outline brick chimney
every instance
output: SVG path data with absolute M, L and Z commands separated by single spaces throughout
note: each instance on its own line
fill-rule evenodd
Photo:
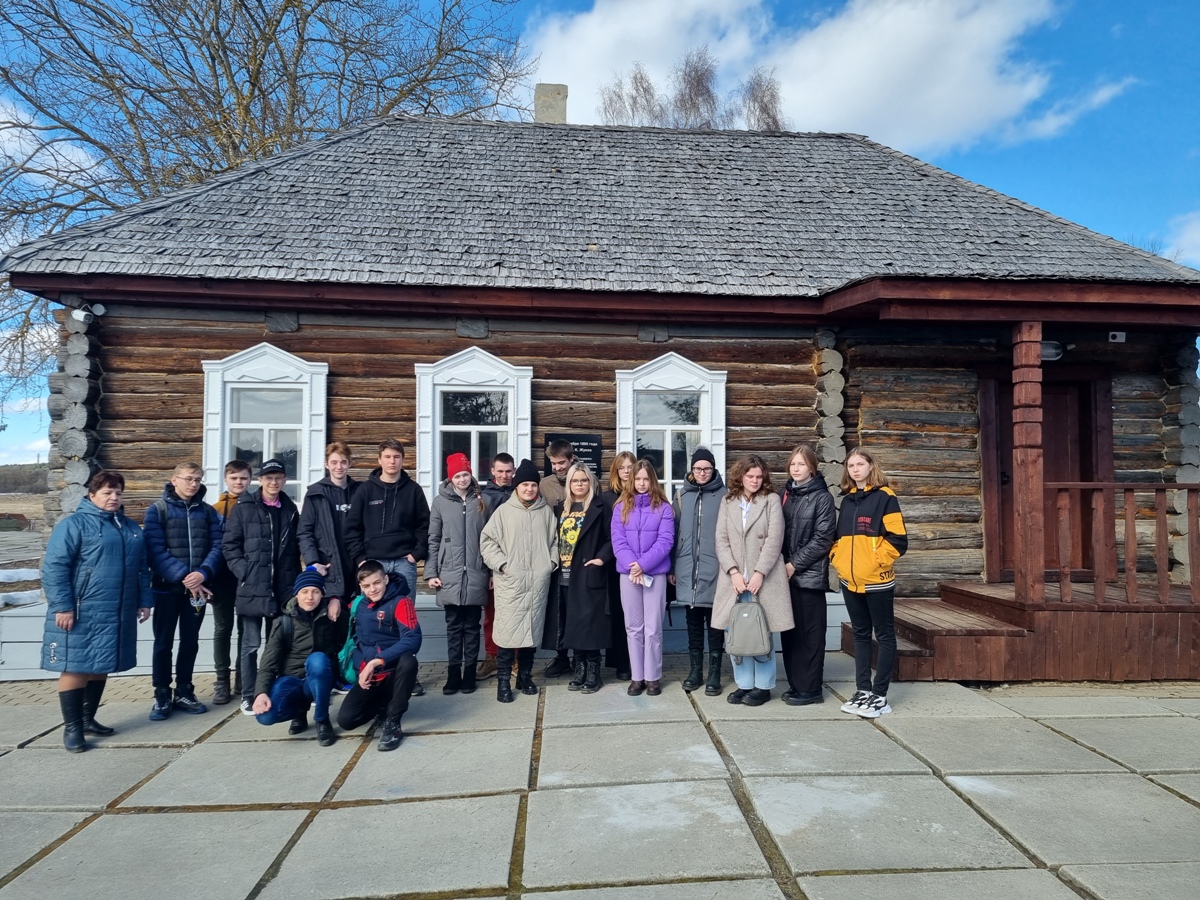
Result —
M 563 124 L 567 123 L 566 112 L 566 107 L 568 92 L 567 85 L 557 84 L 540 84 L 535 85 L 534 106 L 534 119 L 535 123 L 556 124 Z

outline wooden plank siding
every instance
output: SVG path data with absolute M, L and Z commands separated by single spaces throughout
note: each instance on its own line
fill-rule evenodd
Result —
M 704 367 L 726 371 L 727 462 L 746 452 L 760 453 L 780 477 L 790 448 L 802 440 L 817 440 L 812 337 L 735 337 L 672 337 L 664 342 L 639 341 L 634 327 L 613 326 L 614 333 L 545 332 L 533 323 L 527 332 L 514 325 L 481 339 L 458 336 L 453 328 L 409 327 L 398 317 L 393 326 L 336 325 L 323 316 L 314 324 L 302 314 L 298 332 L 267 333 L 261 321 L 191 320 L 182 311 L 175 317 L 105 317 L 97 335 L 102 392 L 99 402 L 100 463 L 122 470 L 128 479 L 127 499 L 136 517 L 158 495 L 172 467 L 182 459 L 200 459 L 203 406 L 202 361 L 220 359 L 265 341 L 307 360 L 329 364 L 327 439 L 347 441 L 357 459 L 354 477 L 365 477 L 374 461 L 376 443 L 385 436 L 396 436 L 413 447 L 416 404 L 413 364 L 435 362 L 474 345 L 515 365 L 532 367 L 532 438 L 535 455 L 548 431 L 600 433 L 605 449 L 605 465 L 613 459 L 616 436 L 616 370 L 635 368 L 671 350 Z

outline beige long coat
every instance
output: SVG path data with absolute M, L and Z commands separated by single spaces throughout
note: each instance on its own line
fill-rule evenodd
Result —
M 495 601 L 493 636 L 497 645 L 504 648 L 536 647 L 542 638 L 552 574 L 559 564 L 556 516 L 540 495 L 531 506 L 526 508 L 514 492 L 491 516 L 480 535 L 480 548 L 485 563 L 493 574 Z
M 787 577 L 782 552 L 785 525 L 781 503 L 777 494 L 773 492 L 755 498 L 743 529 L 739 498 L 722 501 L 719 506 L 716 530 L 716 551 L 720 567 L 712 615 L 712 628 L 725 628 L 729 625 L 731 611 L 737 600 L 730 572 L 733 568 L 739 569 L 748 582 L 754 570 L 763 573 L 764 581 L 756 599 L 766 614 L 770 631 L 776 633 L 793 629 L 794 623 Z

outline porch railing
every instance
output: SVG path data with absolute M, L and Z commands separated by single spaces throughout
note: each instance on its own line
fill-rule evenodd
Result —
M 1200 601 L 1200 484 L 1061 482 L 1045 484 L 1047 500 L 1053 500 L 1054 520 L 1045 524 L 1056 537 L 1060 594 L 1062 602 L 1072 601 L 1072 575 L 1085 584 L 1088 580 L 1088 566 L 1084 565 L 1089 549 L 1091 560 L 1090 573 L 1096 602 L 1105 602 L 1111 583 L 1114 593 L 1121 593 L 1120 583 L 1123 576 L 1125 599 L 1130 603 L 1138 603 L 1138 520 L 1145 521 L 1153 514 L 1153 584 L 1147 576 L 1145 587 L 1156 586 L 1158 602 L 1170 603 L 1170 536 L 1168 515 L 1169 501 L 1175 498 L 1177 513 L 1186 513 L 1187 524 L 1180 530 L 1186 538 L 1186 553 L 1189 571 L 1191 602 Z M 1117 554 L 1119 522 L 1123 523 L 1123 568 Z M 1153 494 L 1153 505 L 1138 506 L 1138 494 Z M 1083 525 L 1090 519 L 1090 535 L 1085 535 Z M 1186 494 L 1185 502 L 1180 504 L 1178 495 L 1172 499 L 1171 494 Z

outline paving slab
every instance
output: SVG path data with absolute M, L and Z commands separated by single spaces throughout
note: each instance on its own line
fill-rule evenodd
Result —
M 1108 718 L 1054 720 L 1053 727 L 1092 748 L 1119 761 L 1139 773 L 1162 772 L 1200 772 L 1200 720 L 1184 717 L 1165 718 L 1114 719 Z
M 413 699 L 402 721 L 404 733 L 485 731 L 509 729 L 532 729 L 536 723 L 539 697 L 522 695 L 516 691 L 516 700 L 510 704 L 499 703 L 496 699 L 495 678 L 482 681 L 474 694 L 446 696 L 435 690 L 423 697 Z
M 1035 719 L 1048 718 L 1155 717 L 1171 717 L 1180 714 L 1165 705 L 1165 701 L 1161 701 L 1135 697 L 1111 696 L 1063 696 L 1009 697 L 991 694 L 992 699 L 1024 716 Z
M 7 874 L 67 832 L 86 817 L 88 813 L 79 811 L 75 812 L 0 812 L 0 833 L 4 836 L 0 844 L 0 878 Z
M 880 727 L 905 747 L 931 763 L 939 774 L 1033 774 L 1067 772 L 1125 772 L 1121 766 L 1057 734 L 1037 722 L 1026 719 L 993 718 L 963 719 L 948 723 L 942 719 L 895 718 L 884 716 L 877 720 Z
M 541 893 L 528 893 L 523 895 L 524 900 L 582 900 L 783 900 L 784 896 L 774 881 L 762 879 L 749 879 L 734 881 L 716 881 L 690 882 L 679 884 L 663 884 L 562 891 L 551 894 Z
M 786 683 L 782 681 L 772 693 L 772 700 L 758 707 L 751 707 L 738 704 L 730 704 L 727 700 L 728 694 L 737 687 L 731 683 L 723 694 L 713 697 L 704 695 L 702 690 L 697 690 L 692 695 L 705 720 L 710 722 L 727 721 L 751 721 L 774 720 L 791 722 L 822 719 L 827 720 L 840 720 L 846 718 L 846 714 L 840 712 L 839 708 L 843 700 L 839 698 L 827 687 L 823 689 L 824 703 L 795 707 L 785 704 L 780 698 L 781 692 L 786 689 Z
M 850 872 L 878 869 L 1019 868 L 1030 866 L 1029 860 L 939 780 L 929 775 L 848 777 L 747 778 L 746 783 L 757 811 L 775 838 L 793 871 L 799 874 L 829 871 Z
M 533 729 L 493 732 L 472 732 L 457 734 L 406 735 L 397 752 L 380 753 L 371 747 L 363 754 L 336 795 L 335 800 L 430 798 L 434 797 L 522 790 L 528 788 Z
M 598 726 L 567 729 L 548 729 L 543 732 L 538 780 L 538 789 L 608 784 L 698 780 L 728 777 L 728 771 L 702 723 L 690 722 Z
M 449 896 L 455 891 L 501 890 L 507 886 L 519 801 L 517 795 L 437 800 L 320 811 L 284 861 L 278 874 L 260 893 L 261 900 L 323 900 L 334 897 L 372 897 L 437 891 L 439 896 Z M 391 838 L 391 852 L 380 852 Z M 375 835 L 379 840 L 364 840 L 364 835 Z
M 947 782 L 970 798 L 991 820 L 1046 865 L 1154 862 L 1188 860 L 1197 854 L 1197 836 L 1200 832 L 1200 809 L 1133 774 L 950 776 Z
M 1155 703 L 1165 708 L 1187 716 L 1200 717 L 1200 699 L 1192 698 L 1164 698 L 1160 699 L 1155 699 Z
M 803 877 L 798 881 L 808 900 L 862 900 L 869 897 L 885 897 L 889 900 L 960 900 L 965 897 L 974 900 L 1078 900 L 1078 895 L 1046 870 L 1011 870 L 873 874 L 863 875 Z
M 1177 774 L 1175 775 L 1161 775 L 1153 776 L 1150 780 L 1168 787 L 1200 804 L 1200 774 Z
M 597 693 L 591 695 L 568 691 L 565 685 L 554 685 L 545 688 L 545 705 L 543 713 L 543 727 L 549 728 L 570 726 L 656 722 L 696 721 L 697 714 L 678 682 L 664 682 L 662 695 L 656 697 L 642 696 L 632 697 L 626 693 L 626 682 L 608 683 Z M 518 697 L 516 706 L 523 699 Z
M 1016 717 L 1020 714 L 990 699 L 981 693 L 951 682 L 900 682 L 891 684 L 888 694 L 888 699 L 893 711 L 890 715 L 894 717 Z M 836 682 L 829 685 L 843 701 L 853 695 L 855 688 L 854 682 Z
M 80 754 L 69 754 L 62 750 L 58 758 L 45 751 L 19 750 L 0 758 L 0 809 L 59 809 L 100 810 L 155 771 L 178 757 L 181 751 L 165 749 L 96 749 Z
M 1180 862 L 1176 863 L 1115 865 L 1073 865 L 1064 867 L 1059 871 L 1062 879 L 1087 891 L 1098 900 L 1194 900 L 1200 892 L 1200 862 Z
M 930 774 L 930 768 L 864 720 L 855 720 L 789 722 L 771 721 L 724 721 L 715 723 L 714 727 L 743 775 L 827 774 L 834 775 L 869 774 Z
M 121 803 L 125 807 L 168 806 L 224 806 L 232 804 L 316 802 L 321 800 L 358 746 L 358 741 L 340 740 L 330 747 L 322 748 L 314 744 L 267 742 L 255 745 L 205 743 L 192 748 L 149 782 Z
M 251 890 L 307 814 L 301 811 L 250 811 L 242 812 L 170 813 L 147 815 L 107 815 L 96 820 L 4 888 L 4 900 L 38 900 L 76 896 L 130 900 L 160 900 L 164 897 L 242 900 Z M 219 863 L 209 852 L 173 852 L 166 863 L 148 848 L 195 848 L 216 834 L 222 838 Z
M 769 875 L 769 868 L 726 782 L 706 781 L 580 788 L 535 792 L 529 796 L 523 880 L 526 887 L 602 885 L 618 882 L 669 882 L 684 878 L 728 878 Z
M 20 706 L 10 705 L 0 706 L 0 748 L 15 748 L 62 724 L 62 714 L 57 704 L 53 706 Z M 57 735 L 57 745 L 61 750 L 62 744 L 61 730 Z
M 294 736 L 288 734 L 289 723 L 285 722 L 269 726 L 260 725 L 254 716 L 247 716 L 236 710 L 205 743 L 254 742 L 315 742 L 317 733 L 315 725 L 312 721 L 310 708 L 310 721 L 308 730 Z M 331 718 L 339 738 L 351 738 L 362 737 L 373 726 L 373 719 L 348 733 L 336 725 L 336 719 L 341 700 L 339 695 L 331 705 Z M 194 718 L 204 718 L 207 716 L 198 716 Z
M 108 737 L 88 736 L 88 742 L 99 748 L 128 747 L 185 746 L 195 743 L 205 734 L 217 728 L 236 712 L 226 708 L 215 714 L 210 706 L 209 713 L 198 715 L 176 713 L 166 721 L 153 722 L 148 719 L 150 705 L 143 703 L 119 702 L 102 705 L 96 717 L 102 724 L 117 729 L 117 734 Z M 56 731 L 46 735 L 29 745 L 30 749 L 62 749 L 61 732 Z

